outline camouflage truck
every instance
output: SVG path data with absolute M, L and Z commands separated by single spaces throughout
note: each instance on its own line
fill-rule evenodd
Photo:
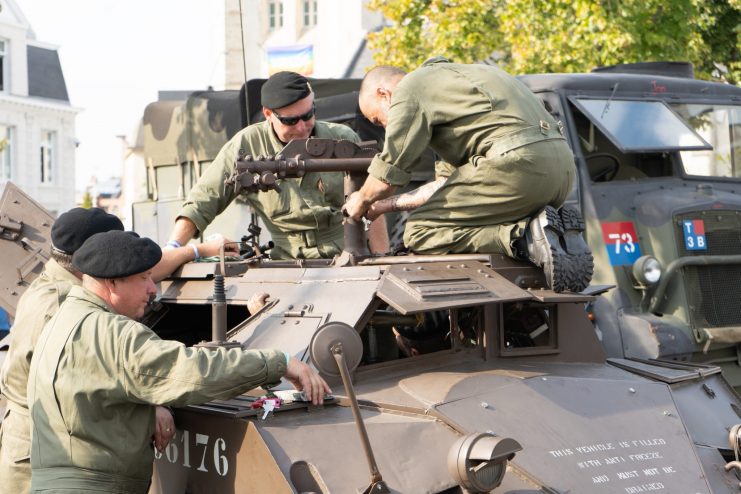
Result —
M 741 91 L 741 87 L 693 79 L 689 63 L 647 63 L 616 66 L 585 74 L 552 74 L 523 76 L 521 80 L 540 97 L 551 113 L 564 124 L 578 167 L 578 182 L 569 200 L 581 207 L 587 226 L 587 239 L 596 259 L 593 283 L 617 285 L 615 289 L 596 300 L 590 307 L 596 329 L 609 357 L 658 358 L 720 365 L 727 379 L 737 387 L 741 385 L 741 303 Z

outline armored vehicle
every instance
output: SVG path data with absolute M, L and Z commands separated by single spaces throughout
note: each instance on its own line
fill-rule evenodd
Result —
M 741 176 L 741 87 L 695 80 L 689 63 L 647 63 L 610 67 L 587 74 L 555 74 L 522 76 L 521 80 L 542 99 L 547 108 L 564 123 L 580 175 L 570 201 L 581 206 L 587 225 L 587 239 L 596 259 L 593 282 L 618 286 L 590 305 L 596 330 L 609 356 L 670 359 L 678 362 L 695 361 L 721 366 L 727 379 L 737 388 L 741 383 L 739 344 L 741 340 Z
M 273 261 L 261 253 L 255 234 L 243 241 L 243 257 L 187 264 L 162 284 L 158 302 L 145 320 L 159 335 L 193 345 L 237 345 L 247 348 L 280 348 L 314 365 L 330 382 L 334 393 L 321 408 L 309 405 L 286 384 L 238 397 L 175 410 L 178 434 L 155 463 L 151 492 L 424 493 L 498 492 L 513 494 L 558 493 L 738 493 L 741 401 L 718 365 L 645 355 L 611 354 L 607 332 L 624 330 L 596 318 L 602 306 L 614 311 L 616 294 L 626 290 L 618 275 L 600 277 L 583 293 L 555 293 L 545 288 L 542 273 L 535 267 L 497 255 L 371 256 L 364 250 L 363 226 L 347 223 L 345 254 L 333 260 Z M 282 158 L 239 160 L 227 185 L 253 191 L 317 165 L 358 173 L 369 148 L 312 139 L 290 143 Z M 614 82 L 603 101 L 555 84 L 577 76 L 530 76 L 523 79 L 564 123 L 573 148 L 584 145 L 577 130 L 587 126 L 585 138 L 610 149 L 585 115 L 578 128 L 580 100 L 598 100 L 605 117 L 621 106 Z M 196 161 L 181 154 L 147 166 L 158 193 L 165 186 L 178 188 L 209 163 L 206 151 Z M 585 207 L 590 238 L 601 228 L 594 197 L 602 183 L 585 174 L 591 161 L 577 151 L 580 180 L 570 200 Z M 253 315 L 245 308 L 252 293 L 269 292 L 268 304 Z M 206 132 L 194 126 L 179 143 L 187 151 Z M 644 77 L 595 73 L 584 78 L 627 80 Z M 203 122 L 218 130 L 216 112 L 203 111 Z M 159 223 L 159 200 L 142 203 Z M 251 216 L 245 211 L 234 222 L 244 233 Z M 230 94 L 236 105 L 249 99 L 245 91 Z M 610 264 L 609 270 L 627 277 L 629 269 Z M 686 151 L 658 152 L 674 160 Z M 678 115 L 659 98 L 655 98 L 664 112 Z M 596 257 L 608 252 L 592 241 Z M 538 89 L 538 78 L 557 77 Z M 610 284 L 620 285 L 611 293 L 599 295 Z M 212 95 L 202 94 L 206 111 Z M 665 252 L 673 243 L 650 252 Z M 605 175 L 615 180 L 620 170 Z

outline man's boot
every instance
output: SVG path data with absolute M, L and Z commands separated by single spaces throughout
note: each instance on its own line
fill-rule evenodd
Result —
M 573 269 L 568 271 L 568 277 L 567 286 L 570 291 L 579 292 L 583 290 L 588 286 L 593 274 L 594 263 L 592 253 L 583 236 L 584 228 L 584 222 L 579 210 L 571 206 L 564 206 L 558 211 L 561 218 L 561 222 L 563 229 L 563 240 L 565 249 L 571 258 Z
M 571 259 L 562 246 L 562 239 L 564 232 L 561 217 L 555 208 L 547 205 L 540 213 L 531 219 L 525 232 L 528 258 L 534 264 L 543 268 L 547 286 L 557 292 L 561 292 L 568 288 L 569 277 L 567 273 L 570 269 Z

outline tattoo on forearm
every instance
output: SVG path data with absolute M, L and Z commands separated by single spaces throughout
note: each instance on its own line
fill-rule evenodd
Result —
M 388 211 L 394 212 L 403 211 L 407 211 L 415 209 L 426 203 L 433 194 L 445 184 L 447 178 L 441 177 L 432 182 L 425 184 L 410 192 L 394 196 L 390 198 L 378 201 L 377 205 L 384 211 L 384 206 L 388 206 Z

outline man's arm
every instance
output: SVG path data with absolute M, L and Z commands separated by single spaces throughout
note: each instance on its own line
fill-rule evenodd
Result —
M 197 231 L 197 228 L 193 221 L 186 217 L 181 216 L 176 219 L 175 225 L 169 239 L 177 242 L 182 245 L 184 245 L 194 238 Z
M 343 212 L 348 216 L 358 221 L 365 215 L 371 204 L 381 199 L 388 197 L 393 194 L 395 187 L 369 175 L 361 189 L 350 196 L 343 207 Z
M 416 209 L 427 202 L 432 195 L 446 183 L 448 177 L 438 177 L 436 180 L 423 185 L 413 191 L 374 202 L 368 209 L 366 215 L 367 219 L 374 220 L 385 213 L 397 211 L 408 211 Z
M 224 248 L 225 255 L 239 255 L 239 250 L 237 244 L 226 238 L 219 236 L 219 237 L 204 243 L 199 243 L 187 244 L 177 248 L 164 248 L 162 252 L 162 257 L 159 263 L 153 269 L 152 277 L 155 282 L 159 282 L 169 276 L 184 263 L 196 260 L 196 258 L 216 256 L 220 255 L 222 244 Z M 176 224 L 176 230 L 179 220 L 192 224 L 187 218 L 180 218 Z

